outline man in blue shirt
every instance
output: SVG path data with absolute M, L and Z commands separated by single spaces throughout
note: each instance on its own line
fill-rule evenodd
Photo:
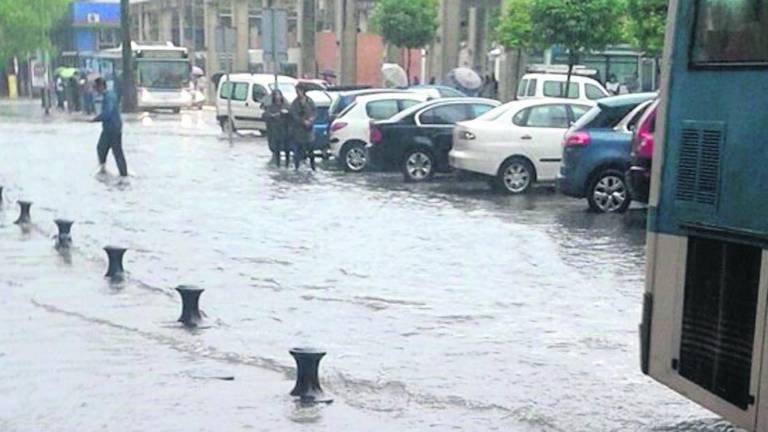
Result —
M 108 153 L 111 149 L 120 173 L 120 177 L 128 177 L 127 167 L 122 147 L 122 121 L 117 97 L 113 91 L 108 91 L 105 80 L 100 77 L 95 80 L 95 90 L 103 97 L 101 113 L 92 121 L 102 123 L 102 131 L 98 143 L 97 150 L 101 173 L 105 171 L 105 166 Z

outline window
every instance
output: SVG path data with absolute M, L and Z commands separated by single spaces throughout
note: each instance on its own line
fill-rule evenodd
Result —
M 638 107 L 637 111 L 627 123 L 626 129 L 631 131 L 636 130 L 638 122 L 645 112 L 646 109 L 650 103 L 646 103 Z
M 382 120 L 390 118 L 399 112 L 398 104 L 398 100 L 382 100 L 370 102 L 366 105 L 366 112 L 369 118 L 376 120 Z
M 262 101 L 267 94 L 267 93 L 266 89 L 262 86 L 258 84 L 254 84 L 252 88 L 252 98 L 254 102 L 258 102 Z
M 452 125 L 458 122 L 470 119 L 466 104 L 452 104 L 450 105 L 445 105 L 433 108 L 425 112 L 420 115 L 420 123 L 427 125 Z
M 475 104 L 471 106 L 472 114 L 472 118 L 476 118 L 484 114 L 494 108 L 493 106 L 480 104 Z
M 580 105 L 570 105 L 573 114 L 574 120 L 574 121 L 579 119 L 580 118 L 587 112 L 592 108 L 590 106 Z
M 585 84 L 585 93 L 587 98 L 591 100 L 597 100 L 606 97 L 607 95 L 603 90 L 596 86 L 591 84 Z
M 519 84 L 517 94 L 518 97 L 524 97 L 526 94 L 527 89 L 529 80 L 527 79 L 523 79 Z
M 243 83 L 237 82 L 234 83 L 234 87 L 232 99 L 235 101 L 245 101 L 247 97 L 248 91 L 248 83 Z
M 232 84 L 231 82 L 223 82 L 221 85 L 219 97 L 223 99 L 228 99 L 231 94 L 231 90 Z
M 413 106 L 420 104 L 421 102 L 413 100 L 401 100 L 400 102 L 401 106 L 401 110 L 404 110 Z
M 565 86 L 565 81 L 545 81 L 544 84 L 544 91 L 543 89 L 544 96 L 551 97 L 562 97 Z M 569 85 L 568 98 L 576 99 L 579 98 L 579 92 L 578 83 L 572 82 Z
M 768 2 L 764 0 L 702 0 L 696 2 L 697 7 L 692 49 L 691 48 L 692 63 L 701 65 L 712 64 L 768 64 Z
M 532 97 L 537 95 L 536 94 L 537 84 L 537 79 L 532 79 L 529 84 L 527 95 Z
M 521 126 L 545 128 L 568 128 L 569 124 L 568 114 L 565 105 L 544 105 L 530 108 L 522 112 L 517 114 L 513 120 L 514 123 Z M 522 113 L 524 118 L 518 118 Z

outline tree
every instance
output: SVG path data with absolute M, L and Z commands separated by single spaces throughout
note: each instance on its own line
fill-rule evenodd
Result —
M 406 73 L 410 73 L 411 57 L 411 49 L 421 48 L 431 43 L 435 36 L 438 27 L 437 16 L 437 0 L 379 0 L 376 5 L 372 14 L 373 29 L 388 43 L 398 47 L 407 49 L 407 60 Z
M 506 49 L 511 50 L 516 50 L 517 53 L 515 65 L 515 81 L 519 80 L 521 75 L 522 57 L 523 52 L 536 47 L 537 39 L 534 35 L 533 30 L 533 24 L 531 20 L 531 13 L 532 5 L 534 0 L 506 0 L 501 17 L 493 19 L 497 22 L 493 28 L 493 33 L 494 39 Z
M 547 46 L 560 46 L 566 49 L 568 53 L 568 74 L 565 87 L 561 91 L 561 96 L 566 97 L 570 84 L 573 67 L 578 61 L 579 55 L 586 52 L 603 50 L 606 46 L 621 40 L 621 25 L 623 18 L 623 2 L 615 0 L 532 0 L 531 17 L 533 37 L 537 43 Z
M 668 7 L 668 0 L 627 0 L 627 14 L 626 31 L 632 42 L 635 47 L 645 52 L 646 56 L 658 58 L 663 50 L 665 29 Z
M 38 49 L 50 50 L 52 45 L 48 35 L 53 23 L 61 18 L 67 10 L 70 0 L 30 0 L 26 1 L 12 0 L 0 0 L 0 42 L 0 66 L 5 65 L 9 59 L 15 56 L 25 55 Z

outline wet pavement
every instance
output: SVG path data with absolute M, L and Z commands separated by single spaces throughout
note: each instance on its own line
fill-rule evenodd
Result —
M 567 199 L 545 188 L 523 197 L 504 197 L 488 191 L 486 184 L 445 175 L 427 184 L 404 184 L 399 174 L 346 175 L 328 161 L 316 173 L 272 168 L 264 140 L 253 136 L 237 137 L 231 144 L 221 135 L 209 110 L 127 117 L 123 141 L 132 177 L 125 185 L 113 176 L 96 176 L 95 146 L 100 126 L 60 115 L 44 120 L 32 105 L 0 103 L 0 184 L 5 186 L 0 225 L 0 431 L 57 430 L 176 431 L 293 430 L 715 431 L 729 429 L 711 414 L 640 374 L 637 333 L 644 279 L 644 213 L 640 207 L 623 216 L 588 214 L 584 200 Z M 289 398 L 294 372 L 288 348 L 307 345 L 328 350 L 320 370 L 323 387 L 336 400 L 329 406 L 300 407 Z M 200 303 L 207 316 L 207 328 L 186 332 L 174 322 L 182 310 L 175 286 L 190 283 L 205 289 Z M 106 244 L 126 245 L 127 280 L 116 285 L 104 280 Z M 73 218 L 74 247 L 68 255 L 53 249 L 56 217 Z M 18 198 L 33 200 L 33 225 L 26 233 L 13 223 Z

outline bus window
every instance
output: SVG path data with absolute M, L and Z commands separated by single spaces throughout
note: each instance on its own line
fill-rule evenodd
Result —
M 697 2 L 696 18 L 692 50 L 692 63 L 696 65 L 736 63 L 741 64 L 768 63 L 768 1 L 764 0 L 703 0 Z

